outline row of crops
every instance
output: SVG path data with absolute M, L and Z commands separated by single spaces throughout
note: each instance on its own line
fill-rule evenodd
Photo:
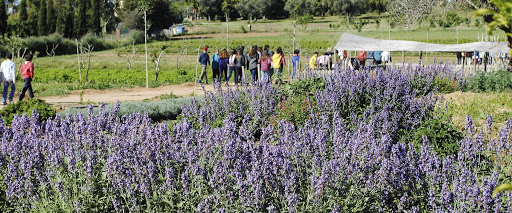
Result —
M 486 127 L 477 130 L 468 116 L 465 132 L 456 130 L 445 115 L 447 106 L 443 99 L 432 94 L 440 88 L 465 84 L 464 78 L 449 66 L 433 65 L 424 68 L 410 66 L 398 69 L 356 72 L 349 70 L 338 70 L 334 75 L 306 79 L 285 87 L 277 87 L 263 84 L 205 94 L 204 99 L 194 99 L 184 106 L 179 120 L 172 124 L 152 122 L 147 112 L 118 116 L 121 104 L 109 110 L 102 108 L 97 112 L 69 115 L 39 122 L 38 115 L 16 117 L 10 127 L 0 126 L 2 137 L 0 145 L 0 205 L 3 211 L 20 211 L 137 212 L 143 211 L 220 212 L 262 211 L 275 212 L 344 212 L 348 211 L 369 212 L 511 212 L 512 194 L 507 192 L 492 196 L 493 189 L 502 182 L 510 182 L 510 136 L 512 123 L 507 121 L 505 127 L 498 131 L 493 131 L 493 116 L 489 116 Z M 425 128 L 435 129 L 431 135 Z

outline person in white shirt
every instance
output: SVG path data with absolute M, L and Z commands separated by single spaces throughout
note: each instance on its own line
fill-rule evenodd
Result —
M 6 60 L 1 63 L 0 68 L 0 72 L 2 75 L 2 80 L 4 85 L 2 103 L 4 105 L 8 104 L 6 102 L 8 89 L 10 86 L 11 90 L 11 91 L 8 98 L 10 104 L 11 103 L 12 103 L 15 90 L 16 76 L 16 66 L 14 62 L 12 60 L 12 54 L 7 52 L 6 56 Z
M 381 61 L 385 62 L 386 63 L 390 62 L 390 52 L 388 51 L 383 51 L 381 55 Z

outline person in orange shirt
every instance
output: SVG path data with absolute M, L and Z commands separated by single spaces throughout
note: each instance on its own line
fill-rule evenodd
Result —
M 21 94 L 18 101 L 22 101 L 24 97 L 27 90 L 28 90 L 29 95 L 30 99 L 34 98 L 31 82 L 34 75 L 34 66 L 32 62 L 31 62 L 33 57 L 31 54 L 27 53 L 25 56 L 26 61 L 24 63 L 20 68 L 20 72 L 24 80 L 24 86 Z

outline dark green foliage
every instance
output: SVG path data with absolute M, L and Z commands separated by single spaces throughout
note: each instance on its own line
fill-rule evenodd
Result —
M 496 72 L 487 72 L 477 71 L 475 75 L 469 78 L 463 89 L 464 91 L 485 92 L 497 92 L 508 91 L 512 89 L 512 75 L 508 71 L 504 70 L 500 70 Z
M 38 35 L 41 36 L 47 35 L 47 27 L 46 20 L 47 22 L 46 15 L 47 15 L 46 11 L 45 0 L 40 0 L 38 11 L 37 28 Z
M 421 145 L 424 141 L 423 136 L 425 136 L 429 143 L 432 145 L 439 156 L 446 156 L 456 154 L 458 153 L 460 146 L 460 142 L 463 138 L 463 133 L 455 127 L 451 121 L 451 116 L 444 111 L 438 110 L 432 118 L 428 119 L 422 121 L 419 127 L 413 130 L 412 132 L 404 134 L 403 140 L 406 142 L 415 144 L 416 147 L 421 147 Z
M 5 0 L 0 3 L 0 34 L 3 34 L 7 32 L 7 16 Z
M 451 93 L 460 90 L 460 86 L 458 82 L 457 81 L 446 78 L 435 77 L 433 84 L 433 87 L 435 90 L 436 88 L 438 93 L 443 93 L 443 94 L 447 93 Z
M 56 28 L 55 29 L 56 21 L 55 11 L 54 9 L 53 0 L 46 0 L 46 24 L 47 32 L 50 33 L 55 32 Z
M 89 13 L 90 15 L 88 19 L 89 21 L 89 30 L 91 33 L 95 33 L 100 34 L 101 32 L 100 19 L 101 5 L 100 0 L 91 0 L 90 3 Z
M 325 82 L 323 78 L 310 78 L 306 79 L 300 80 L 291 84 L 285 85 L 280 92 L 284 95 L 289 97 L 294 96 L 304 96 L 304 95 L 308 96 L 309 94 L 314 95 L 316 91 L 323 91 L 325 88 Z
M 55 117 L 56 113 L 55 109 L 53 108 L 43 100 L 35 98 L 36 99 L 20 101 L 14 104 L 8 105 L 1 110 L 0 109 L 0 114 L 4 121 L 5 125 L 10 126 L 14 118 L 14 115 L 21 116 L 24 114 L 30 115 L 35 109 L 39 115 L 39 122 L 46 120 L 46 119 Z
M 29 37 L 24 39 L 25 45 L 27 49 L 33 51 L 37 51 L 41 53 L 46 53 L 46 46 L 47 44 L 50 51 L 53 45 L 59 45 L 55 51 L 56 55 L 72 54 L 76 54 L 76 45 L 74 41 L 70 39 L 65 38 L 59 34 L 53 34 L 48 36 L 34 37 Z M 94 51 L 98 51 L 111 49 L 114 45 L 105 43 L 105 41 L 95 36 L 88 35 L 84 37 L 83 36 L 82 41 L 84 45 L 90 44 L 94 46 Z

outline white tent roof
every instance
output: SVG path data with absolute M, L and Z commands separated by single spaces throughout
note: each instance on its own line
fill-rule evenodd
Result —
M 413 41 L 395 40 L 372 39 L 347 33 L 343 33 L 335 47 L 335 49 L 351 50 L 380 51 L 413 51 L 420 52 L 418 51 L 431 52 L 465 52 L 470 51 L 493 52 L 508 52 L 509 48 L 505 42 L 479 42 L 460 44 L 437 44 Z

